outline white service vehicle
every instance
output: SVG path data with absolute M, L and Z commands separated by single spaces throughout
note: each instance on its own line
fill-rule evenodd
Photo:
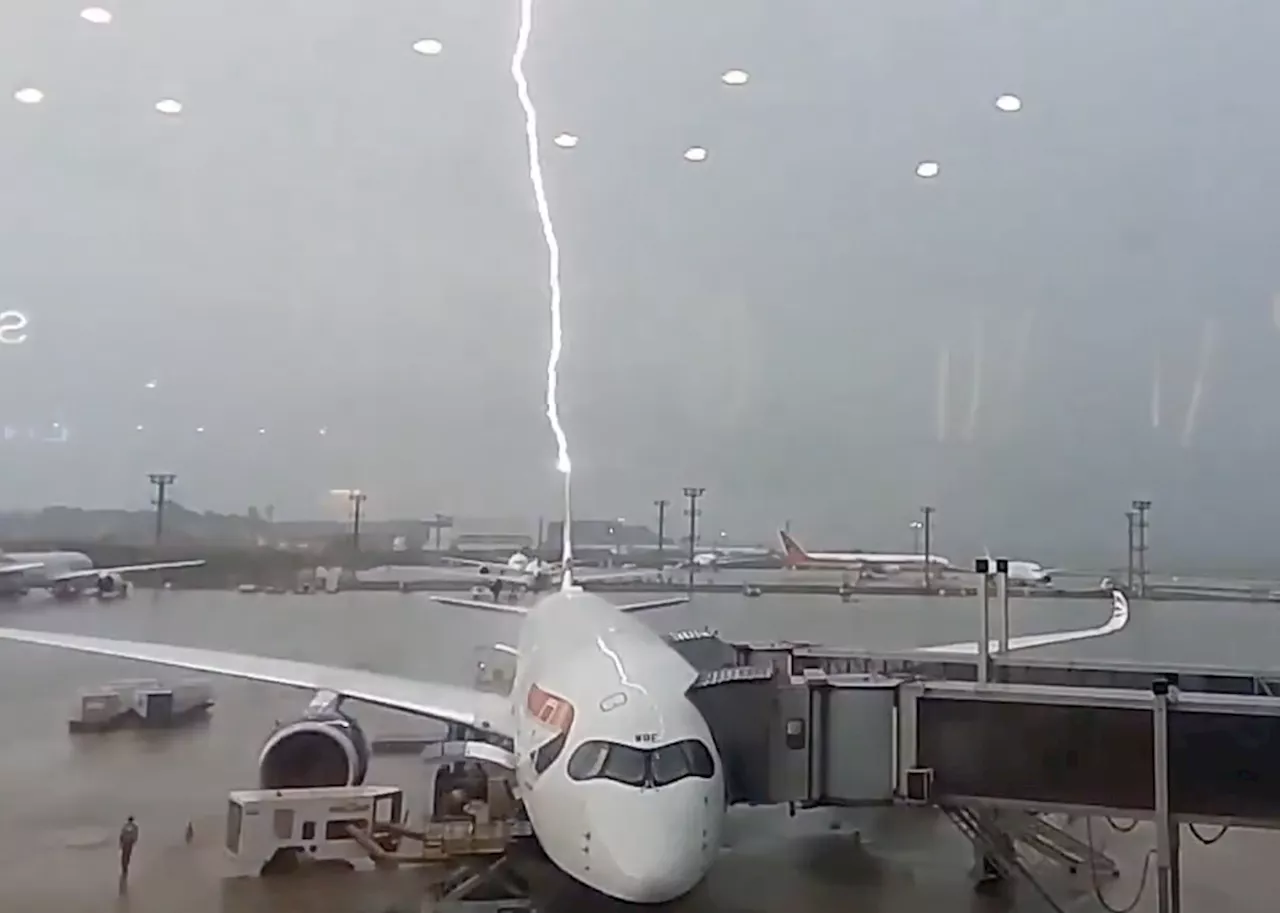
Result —
M 286 868 L 301 859 L 323 862 L 344 861 L 356 865 L 363 863 L 372 865 L 368 852 L 351 834 L 352 826 L 369 833 L 388 824 L 403 824 L 404 796 L 399 787 L 361 786 L 278 790 L 262 789 L 230 792 L 226 824 L 226 849 L 234 877 L 253 877 L 268 873 L 276 867 Z

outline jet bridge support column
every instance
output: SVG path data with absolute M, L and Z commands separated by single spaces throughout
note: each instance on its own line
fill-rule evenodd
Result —
M 1153 770 L 1157 863 L 1157 913 L 1180 913 L 1180 870 L 1179 825 L 1174 821 L 1171 811 L 1169 781 L 1169 706 L 1176 696 L 1167 677 L 1153 681 Z
M 996 560 L 997 583 L 997 592 L 1001 610 L 1001 619 L 998 640 L 998 653 L 1002 658 L 1008 653 L 1010 636 L 1010 600 L 1008 570 L 1009 562 L 1007 558 L 1000 558 Z
M 990 653 L 990 586 L 992 570 L 992 561 L 987 558 L 977 558 L 975 562 L 975 571 L 979 576 L 978 592 L 980 597 L 981 621 L 978 648 L 977 681 L 980 685 L 989 683 L 991 662 Z

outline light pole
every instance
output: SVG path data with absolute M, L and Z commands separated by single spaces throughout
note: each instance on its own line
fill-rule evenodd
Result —
M 920 521 L 912 521 L 910 525 L 913 538 L 913 554 L 920 554 L 920 542 L 923 525 Z
M 1152 501 L 1148 499 L 1134 499 L 1131 505 L 1137 516 L 1136 541 L 1137 567 L 1137 594 L 1142 597 L 1146 597 L 1147 559 L 1146 554 L 1148 546 L 1147 539 L 1148 522 L 1147 514 L 1152 505 Z
M 1134 594 L 1135 548 L 1135 537 L 1137 514 L 1136 510 L 1127 510 L 1125 514 L 1127 521 L 1127 562 L 1126 585 L 1128 594 Z
M 161 544 L 163 533 L 163 520 L 168 488 L 176 481 L 176 473 L 151 473 L 148 478 L 156 490 L 156 494 L 153 500 L 156 508 L 155 515 L 155 522 L 154 541 L 157 546 Z
M 360 551 L 360 539 L 362 512 L 362 507 L 368 496 L 360 490 L 351 490 L 348 494 L 348 498 L 352 505 L 352 548 L 355 553 Z
M 658 526 L 657 530 L 658 542 L 657 553 L 659 565 L 664 563 L 663 559 L 665 550 L 665 526 L 666 512 L 670 502 L 666 499 L 659 499 L 652 502 L 658 511 Z
M 689 505 L 685 512 L 689 519 L 688 536 L 688 590 L 691 596 L 694 590 L 696 565 L 697 518 L 700 514 L 697 504 L 698 500 L 705 494 L 705 487 L 686 486 L 682 489 L 684 496 L 688 499 Z

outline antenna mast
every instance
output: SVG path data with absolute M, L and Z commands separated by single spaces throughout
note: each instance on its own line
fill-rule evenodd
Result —
M 563 470 L 564 477 L 563 506 L 564 510 L 562 528 L 562 590 L 570 590 L 574 585 L 572 579 L 572 520 L 571 497 L 571 471 L 567 468 Z

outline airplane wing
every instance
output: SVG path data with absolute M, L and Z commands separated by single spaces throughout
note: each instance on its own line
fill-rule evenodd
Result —
M 179 646 L 7 628 L 0 628 L 0 639 L 72 650 L 317 691 L 328 690 L 353 699 L 442 721 L 495 732 L 513 739 L 515 729 L 509 701 L 501 696 L 463 687 L 420 681 L 402 677 L 303 662 Z
M 492 602 L 443 596 L 431 596 L 431 600 L 447 605 L 478 609 L 488 611 L 522 615 L 527 614 L 529 608 L 517 604 Z M 618 605 L 619 612 L 636 612 L 688 603 L 687 595 Z
M 202 566 L 206 563 L 204 559 L 187 560 L 107 567 L 98 567 L 66 572 L 53 578 L 53 582 L 61 582 L 98 576 L 109 573 L 121 574 L 150 571 L 195 567 Z
M 21 573 L 30 570 L 34 570 L 44 567 L 43 563 L 37 563 L 8 564 L 0 565 L 0 575 L 8 574 Z
M 490 581 L 500 578 L 507 581 L 521 575 L 514 574 L 510 568 L 501 573 L 487 570 L 483 568 L 468 565 L 452 567 L 424 566 L 415 569 L 416 572 L 420 572 L 429 576 L 445 578 L 451 580 L 459 580 Z
M 749 564 L 761 561 L 768 557 L 767 555 L 757 555 L 753 556 L 749 556 L 718 558 L 714 564 L 719 567 L 731 567 L 736 565 Z
M 643 579 L 649 577 L 657 577 L 659 572 L 655 570 L 645 569 L 635 569 L 631 570 L 607 572 L 602 573 L 586 574 L 576 571 L 572 574 L 574 582 L 582 585 L 610 580 L 617 581 Z
M 521 615 L 527 614 L 527 607 L 516 604 L 433 595 L 430 599 L 442 604 L 461 607 L 479 609 L 487 611 Z
M 687 596 L 680 596 L 678 597 L 668 597 L 654 600 L 618 605 L 617 608 L 623 612 L 636 612 L 659 608 L 684 604 L 689 601 Z
M 1059 644 L 1101 637 L 1121 630 L 1127 626 L 1130 618 L 1128 600 L 1122 592 L 1115 590 L 1112 594 L 1113 609 L 1110 617 L 1103 625 L 1093 628 L 1025 635 L 1010 638 L 1008 644 L 1009 651 Z M 918 652 L 976 655 L 980 652 L 980 642 L 974 641 L 918 648 Z M 994 655 L 999 649 L 998 640 L 991 640 L 988 645 L 990 653 Z
M 474 573 L 483 572 L 487 575 L 492 574 L 515 576 L 523 576 L 525 572 L 516 569 L 504 563 L 451 557 L 445 557 L 441 560 L 457 567 L 459 571 L 469 569 Z M 436 572 L 447 572 L 447 569 L 435 568 Z M 429 566 L 423 570 L 432 570 Z

